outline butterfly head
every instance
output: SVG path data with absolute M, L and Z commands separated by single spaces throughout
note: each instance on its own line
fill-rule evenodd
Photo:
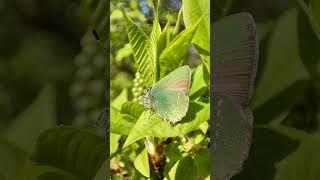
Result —
M 142 97 L 142 101 L 145 108 L 149 109 L 153 109 L 153 97 L 151 93 L 150 92 L 151 88 L 148 88 L 144 90 L 144 94 L 146 94 Z

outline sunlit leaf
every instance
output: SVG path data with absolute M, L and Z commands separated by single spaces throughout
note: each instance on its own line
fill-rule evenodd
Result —
M 160 56 L 159 62 L 160 66 L 160 78 L 164 77 L 166 75 L 170 72 L 179 67 L 183 63 L 183 59 L 185 56 L 189 48 L 192 39 L 194 35 L 200 21 L 197 22 L 190 27 L 181 32 L 177 37 L 173 39 L 170 43 L 163 51 Z
M 143 175 L 146 177 L 150 177 L 150 169 L 149 164 L 148 153 L 146 148 L 144 148 L 137 156 L 134 161 L 134 165 L 137 170 Z
M 128 90 L 126 89 L 124 89 L 111 103 L 112 106 L 117 109 L 120 110 L 122 106 L 122 104 L 128 101 Z
M 135 61 L 135 62 L 139 68 L 139 70 L 147 87 L 151 86 L 153 84 L 154 76 L 154 70 L 153 65 L 154 63 L 152 57 L 152 53 L 150 50 L 150 42 L 148 37 L 128 16 L 126 12 L 122 9 L 122 12 L 124 17 L 126 21 L 126 27 L 129 39 L 132 49 Z
M 195 47 L 200 55 L 208 70 L 210 69 L 210 0 L 196 0 L 198 1 L 190 0 L 183 0 L 183 15 L 185 24 L 188 29 L 192 26 L 197 23 L 200 18 L 204 19 L 201 21 L 192 41 Z

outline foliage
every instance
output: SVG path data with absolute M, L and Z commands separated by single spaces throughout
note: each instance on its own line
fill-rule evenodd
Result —
M 123 92 L 111 102 L 111 120 L 110 124 L 111 136 L 111 169 L 113 173 L 113 178 L 126 175 L 132 177 L 168 178 L 172 177 L 190 179 L 198 177 L 205 178 L 209 178 L 209 169 L 197 171 L 197 166 L 203 167 L 209 163 L 209 159 L 201 158 L 209 155 L 208 146 L 209 137 L 208 134 L 209 106 L 209 84 L 208 72 L 204 64 L 197 62 L 197 66 L 193 68 L 191 87 L 189 96 L 191 100 L 187 114 L 180 122 L 173 126 L 159 117 L 156 113 L 149 111 L 145 111 L 140 100 L 131 101 L 130 94 L 126 98 L 122 98 Z M 139 76 L 140 82 L 135 84 L 134 88 L 139 88 L 151 87 L 162 78 L 170 72 L 181 66 L 186 58 L 195 34 L 203 20 L 200 16 L 184 29 L 179 28 L 182 19 L 186 22 L 190 17 L 182 17 L 183 8 L 179 11 L 176 24 L 171 25 L 171 19 L 167 19 L 167 23 L 161 27 L 161 10 L 159 1 L 157 5 L 154 9 L 154 15 L 152 23 L 152 29 L 146 32 L 138 23 L 129 16 L 132 12 L 122 9 L 123 19 L 125 19 L 127 32 L 134 59 L 135 71 Z M 197 37 L 208 40 L 209 34 L 204 34 L 198 33 Z M 188 176 L 183 172 L 188 172 L 194 166 L 196 171 L 191 170 L 192 176 Z M 119 106 L 119 99 L 122 99 L 122 106 Z M 170 144 L 165 144 L 166 141 L 172 141 Z M 205 0 L 198 3 L 208 3 Z M 185 13 L 191 13 L 189 9 Z M 136 89 L 133 93 L 139 93 Z M 170 154 L 176 154 L 177 158 Z M 190 163 L 194 165 L 189 167 Z
M 226 1 L 216 1 L 216 13 L 214 15 L 214 21 L 240 9 L 252 9 L 253 16 L 256 20 L 258 34 L 260 42 L 260 55 L 254 95 L 250 105 L 254 115 L 254 124 L 252 144 L 248 158 L 245 163 L 242 171 L 231 179 L 279 179 L 283 180 L 290 179 L 314 179 L 320 176 L 317 163 L 313 163 L 320 157 L 316 153 L 319 149 L 319 96 L 319 44 L 320 40 L 318 34 L 319 20 L 318 16 L 319 12 L 319 6 L 318 1 L 308 1 L 298 0 L 280 5 L 277 1 L 261 1 L 259 6 L 256 2 L 247 1 L 241 2 L 225 0 Z M 267 8 L 269 13 L 262 10 Z

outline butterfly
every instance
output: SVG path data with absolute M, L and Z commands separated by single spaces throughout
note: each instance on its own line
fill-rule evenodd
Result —
M 189 90 L 191 79 L 191 74 L 189 66 L 185 65 L 176 69 L 167 75 L 159 81 L 151 88 L 145 89 L 145 94 L 142 98 L 143 105 L 146 109 L 150 109 L 154 111 L 163 119 L 173 124 L 179 122 L 186 114 L 188 110 L 189 104 Z
M 214 108 L 213 112 L 215 112 L 213 120 L 211 122 L 213 143 L 213 147 L 211 153 L 212 164 L 211 168 L 214 175 L 214 179 L 229 179 L 234 175 L 240 172 L 243 162 L 247 159 L 252 139 L 253 117 L 252 113 L 248 106 L 253 92 L 259 54 L 258 47 L 258 41 L 256 31 L 255 23 L 251 15 L 247 13 L 239 13 L 223 18 L 210 26 L 213 33 L 213 56 L 210 57 L 214 60 L 213 77 L 213 81 L 211 89 L 214 93 L 214 97 L 212 108 Z

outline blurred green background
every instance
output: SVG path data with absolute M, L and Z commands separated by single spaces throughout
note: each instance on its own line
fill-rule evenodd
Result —
M 66 171 L 81 179 L 87 179 L 96 175 L 97 171 L 106 157 L 106 150 L 104 138 L 105 123 L 100 123 L 97 119 L 99 114 L 106 105 L 106 96 L 107 52 L 103 51 L 103 47 L 106 43 L 108 10 L 108 2 L 96 0 L 92 1 L 88 0 L 65 1 L 61 0 L 0 0 L 0 7 L 0 132 L 0 179 L 10 179 L 20 175 L 26 177 L 34 172 L 54 172 L 58 168 Z M 80 157 L 70 155 L 68 161 L 64 155 L 56 151 L 62 147 L 66 148 L 65 152 L 73 151 L 76 147 L 83 154 L 95 150 L 90 156 Z M 43 175 L 42 179 L 55 179 L 63 174 L 67 177 L 67 173 L 55 172 L 56 176 L 49 173 Z M 81 160 L 85 164 L 92 162 L 88 167 L 73 166 L 76 162 L 81 164 Z M 94 37 L 92 31 L 96 30 L 100 37 L 100 45 Z M 62 127 L 56 128 L 57 125 L 72 125 L 74 128 Z M 62 145 L 77 143 L 77 147 Z M 77 136 L 64 136 L 69 133 L 77 134 Z M 85 144 L 88 140 L 95 144 Z M 49 140 L 43 137 L 53 137 Z M 89 160 L 95 157 L 100 159 Z M 57 141 L 60 137 L 63 140 Z M 39 167 L 42 165 L 48 168 Z M 57 153 L 55 157 L 52 153 Z
M 252 146 L 249 157 L 245 164 L 241 173 L 231 179 L 285 179 L 306 179 L 311 180 L 320 178 L 319 154 L 320 148 L 320 78 L 320 30 L 320 4 L 318 0 L 246 0 L 242 1 L 228 0 L 218 0 L 213 3 L 214 13 L 211 17 L 215 20 L 222 19 L 227 15 L 243 11 L 251 13 L 257 24 L 257 30 L 260 46 L 260 54 L 254 94 L 250 105 L 254 115 L 254 130 Z

